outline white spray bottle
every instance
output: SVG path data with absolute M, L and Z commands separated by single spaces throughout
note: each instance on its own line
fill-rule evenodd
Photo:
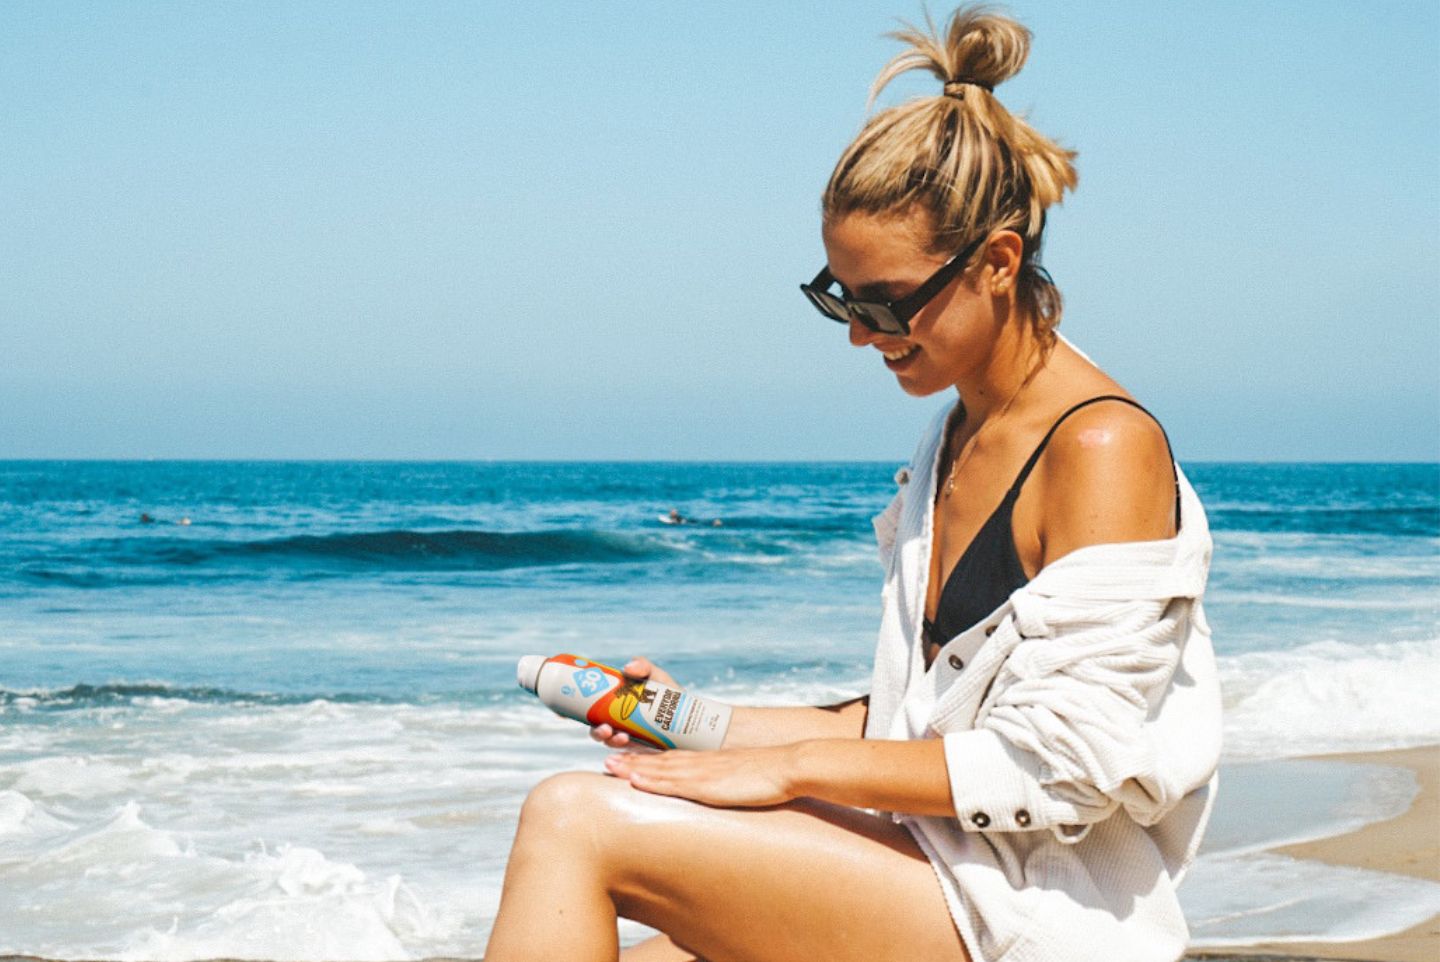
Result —
M 527 655 L 518 660 L 517 677 L 520 687 L 537 695 L 548 708 L 563 716 L 595 726 L 605 723 L 628 734 L 632 739 L 662 749 L 678 748 L 692 750 L 718 749 L 722 745 L 731 720 L 732 707 L 651 680 L 633 681 L 615 668 L 569 654 L 551 656 Z

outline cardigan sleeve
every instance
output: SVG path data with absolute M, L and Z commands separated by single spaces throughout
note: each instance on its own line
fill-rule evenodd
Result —
M 1015 633 L 973 728 L 942 735 L 951 790 L 960 826 L 969 831 L 1021 831 L 1048 828 L 1063 842 L 1079 841 L 1093 824 L 1123 808 L 1138 824 L 1154 825 L 1188 793 L 1207 784 L 1219 756 L 1219 703 L 1195 692 L 1214 690 L 1212 685 L 1195 685 L 1191 670 L 1203 671 L 1210 646 L 1201 621 L 1191 618 L 1197 599 L 1060 606 L 1026 596 L 1022 589 L 1013 599 L 1016 607 L 996 631 Z M 1193 640 L 1198 650 L 1186 665 L 1185 648 Z

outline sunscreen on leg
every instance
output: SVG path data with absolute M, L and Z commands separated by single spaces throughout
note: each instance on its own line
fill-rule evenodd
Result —
M 530 654 L 521 658 L 516 669 L 519 686 L 537 695 L 544 704 L 557 714 L 595 726 L 606 723 L 637 741 L 662 749 L 708 750 L 721 747 L 731 719 L 732 707 L 651 680 L 637 681 L 627 678 L 618 669 L 567 653 L 548 657 Z

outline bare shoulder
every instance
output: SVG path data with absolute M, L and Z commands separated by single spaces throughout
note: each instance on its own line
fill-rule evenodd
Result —
M 1057 428 L 1045 455 L 1050 470 L 1059 469 L 1067 472 L 1104 467 L 1138 469 L 1161 466 L 1167 482 L 1171 479 L 1169 450 L 1165 434 L 1155 418 L 1134 405 L 1117 400 L 1105 400 L 1090 404 L 1072 414 Z
M 1041 530 L 1044 563 L 1048 563 L 1076 549 L 1093 544 L 1162 539 L 1173 536 L 1175 485 L 1170 452 L 1163 430 L 1154 418 L 1131 404 L 1109 401 L 1089 405 L 1068 417 L 1056 431 L 1038 467 L 1044 494 Z

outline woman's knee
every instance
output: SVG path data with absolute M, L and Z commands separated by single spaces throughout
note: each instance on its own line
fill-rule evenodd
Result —
M 539 832 L 548 837 L 569 831 L 582 831 L 593 825 L 599 811 L 606 807 L 604 797 L 614 779 L 598 773 L 566 772 L 548 777 L 539 783 L 531 790 L 521 808 L 519 830 L 521 834 Z
M 624 781 L 607 775 L 585 772 L 566 772 L 546 778 L 532 789 L 521 809 L 519 833 L 543 836 L 547 840 L 587 844 L 597 851 L 631 842 L 631 831 L 662 817 L 659 809 L 691 804 L 640 792 Z
M 699 813 L 716 814 L 690 801 L 641 792 L 620 779 L 596 773 L 566 772 L 546 778 L 533 788 L 522 807 L 515 847 L 553 858 L 558 848 L 567 860 L 583 859 L 599 870 L 609 884 L 623 887 L 633 873 L 637 853 L 651 848 L 664 833 L 656 830 L 666 824 L 693 823 Z

